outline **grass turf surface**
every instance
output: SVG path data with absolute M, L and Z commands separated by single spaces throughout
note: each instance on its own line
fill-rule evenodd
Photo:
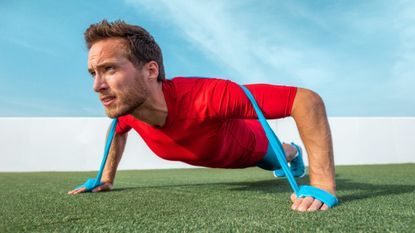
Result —
M 72 196 L 66 194 L 69 190 L 85 181 L 87 177 L 94 177 L 96 172 L 0 173 L 0 182 L 2 186 L 0 193 L 0 232 L 166 232 L 349 232 L 415 232 L 415 163 L 395 165 L 344 166 L 336 167 L 338 194 L 342 204 L 326 212 L 300 213 L 291 210 L 289 197 L 291 190 L 286 180 L 273 178 L 272 173 L 256 168 L 235 170 L 209 169 L 156 170 L 138 171 L 118 171 L 115 188 L 112 192 L 83 194 Z M 302 178 L 300 183 L 308 183 L 308 178 Z

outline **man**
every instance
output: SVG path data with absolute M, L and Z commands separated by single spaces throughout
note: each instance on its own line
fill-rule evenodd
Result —
M 166 81 L 161 50 L 150 34 L 141 27 L 127 24 L 122 21 L 108 22 L 104 20 L 99 23 L 91 25 L 85 32 L 85 39 L 89 50 L 88 59 L 88 69 L 94 81 L 93 88 L 99 95 L 107 115 L 111 118 L 118 118 L 119 121 L 101 181 L 103 184 L 92 191 L 96 192 L 111 190 L 113 185 L 118 164 L 122 156 L 127 137 L 127 132 L 132 128 L 137 131 L 153 152 L 164 159 L 182 161 L 193 165 L 222 168 L 241 168 L 253 166 L 259 166 L 265 169 L 274 170 L 281 168 L 269 149 L 268 141 L 251 104 L 239 85 L 228 80 L 200 78 L 176 78 Z M 258 84 L 246 86 L 253 94 L 264 114 L 269 120 L 290 116 L 294 118 L 308 154 L 310 181 L 311 185 L 326 190 L 335 196 L 335 178 L 331 135 L 323 101 L 319 95 L 307 89 L 283 86 Z M 328 206 L 313 197 L 297 198 L 294 193 L 290 196 L 293 202 L 292 209 L 300 211 L 327 210 Z M 301 154 L 301 149 L 294 145 L 283 144 L 287 157 L 287 161 L 292 161 L 296 155 Z M 79 188 L 68 193 L 75 194 L 86 192 L 85 188 Z M 276 175 L 284 176 L 277 170 Z

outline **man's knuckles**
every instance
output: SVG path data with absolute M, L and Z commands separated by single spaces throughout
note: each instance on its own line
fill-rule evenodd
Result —
M 316 199 L 315 199 L 308 209 L 306 210 L 309 211 L 315 211 L 319 209 L 321 208 L 319 207 L 321 207 L 323 203 L 320 201 Z

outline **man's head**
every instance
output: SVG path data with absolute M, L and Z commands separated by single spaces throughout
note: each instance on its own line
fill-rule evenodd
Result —
M 85 31 L 85 39 L 89 50 L 88 59 L 88 69 L 94 80 L 93 88 L 100 95 L 100 99 L 104 106 L 108 116 L 113 118 L 132 113 L 133 111 L 138 109 L 149 97 L 152 87 L 164 79 L 164 72 L 162 62 L 162 57 L 160 49 L 149 33 L 142 28 L 137 26 L 129 25 L 121 21 L 109 23 L 105 20 L 97 24 L 92 25 Z
M 89 50 L 96 42 L 111 38 L 121 38 L 124 42 L 124 49 L 125 55 L 135 66 L 139 67 L 151 61 L 157 62 L 159 69 L 158 81 L 161 81 L 165 79 L 165 74 L 162 53 L 160 48 L 150 33 L 140 26 L 128 24 L 120 20 L 112 22 L 108 22 L 107 20 L 103 20 L 100 22 L 92 25 L 85 31 L 84 36 L 87 47 Z

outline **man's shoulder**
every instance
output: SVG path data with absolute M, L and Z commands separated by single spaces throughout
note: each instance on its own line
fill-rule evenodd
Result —
M 181 85 L 184 84 L 195 84 L 208 83 L 215 82 L 226 81 L 226 80 L 222 78 L 210 77 L 189 76 L 177 76 L 171 79 L 171 81 L 175 84 Z
M 219 93 L 223 93 L 226 89 L 230 81 L 225 79 L 219 78 L 192 77 L 191 77 L 175 77 L 167 82 L 169 89 L 168 93 L 174 93 L 173 95 L 177 101 L 193 102 L 197 100 L 213 98 L 213 96 Z
M 231 81 L 226 79 L 213 77 L 199 77 L 191 76 L 187 77 L 179 76 L 180 77 L 175 77 L 172 79 L 170 81 L 175 88 L 176 90 L 185 91 L 185 92 L 190 91 L 190 90 L 199 92 L 200 91 L 208 91 L 213 88 L 220 88 L 221 86 L 225 86 Z

